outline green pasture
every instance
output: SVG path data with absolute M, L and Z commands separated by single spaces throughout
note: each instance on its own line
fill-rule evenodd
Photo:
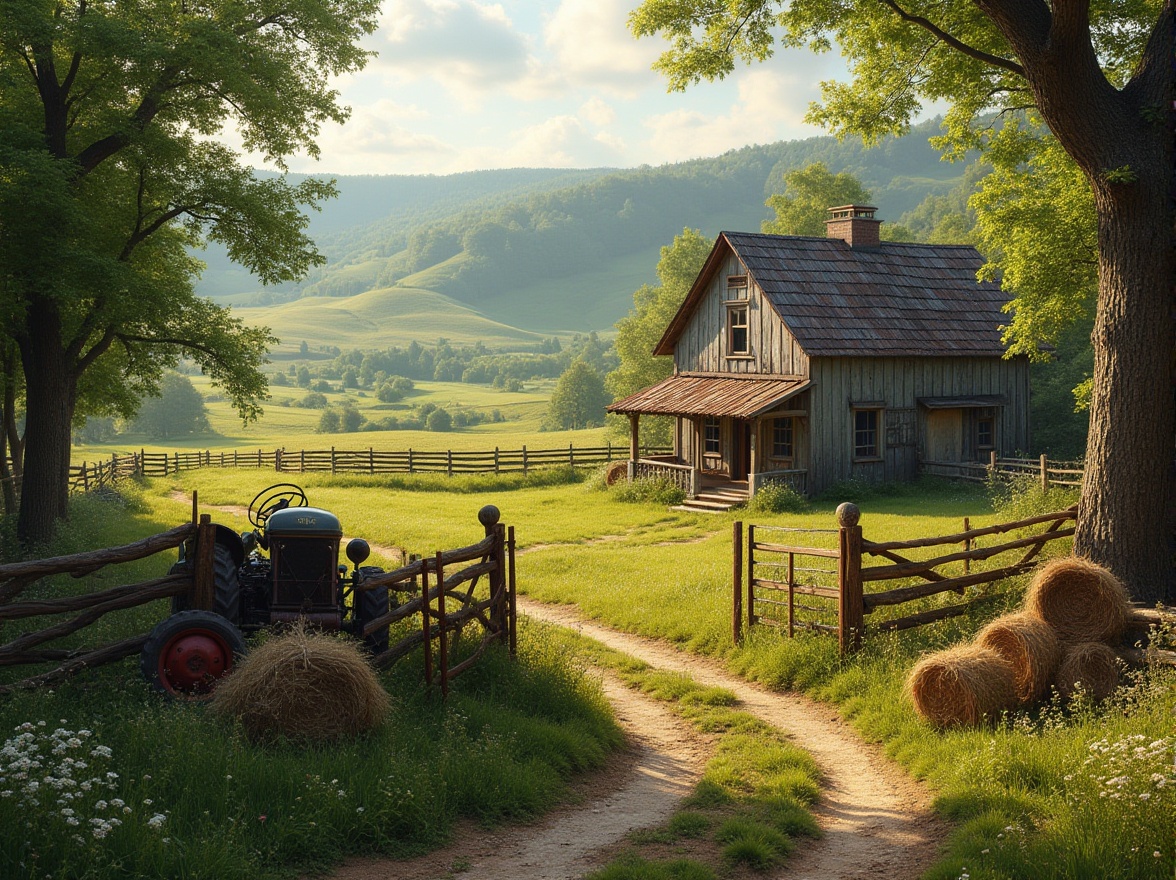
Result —
M 1134 676 L 1120 695 L 1101 707 L 1078 702 L 1014 714 L 991 728 L 940 732 L 920 723 L 902 690 L 907 672 L 921 654 L 968 639 L 989 619 L 1018 605 L 1024 584 L 1012 581 L 969 595 L 981 600 L 972 614 L 898 634 L 868 637 L 861 654 L 841 660 L 832 638 L 804 636 L 789 641 L 777 630 L 759 626 L 739 647 L 731 640 L 731 524 L 737 519 L 772 526 L 823 530 L 835 527 L 835 505 L 849 499 L 861 506 L 863 534 L 872 541 L 957 533 L 966 515 L 975 527 L 1065 505 L 1071 498 L 1023 496 L 998 511 L 982 489 L 932 481 L 890 490 L 846 485 L 797 514 L 691 514 L 648 503 L 623 503 L 595 478 L 564 468 L 527 475 L 340 477 L 306 475 L 301 478 L 312 503 L 337 512 L 348 535 L 361 535 L 377 546 L 376 561 L 389 563 L 383 548 L 423 553 L 472 541 L 481 532 L 475 517 L 480 506 L 493 502 L 516 530 L 519 590 L 537 599 L 575 605 L 585 615 L 622 630 L 659 638 L 722 660 L 732 671 L 775 688 L 803 690 L 836 706 L 866 738 L 883 743 L 886 751 L 937 792 L 936 808 L 956 824 L 947 853 L 930 878 L 1088 877 L 1170 879 L 1176 866 L 1176 813 L 1172 721 L 1176 706 L 1176 683 L 1170 673 L 1155 671 Z M 188 519 L 193 489 L 205 505 L 243 505 L 277 475 L 210 468 L 148 481 L 135 503 L 134 530 L 167 526 Z M 91 723 L 68 706 L 93 686 L 84 679 L 58 691 L 52 714 Z M 960 600 L 951 594 L 903 608 L 899 614 Z M 3 718 L 19 724 L 34 697 L 3 703 L 26 708 Z M 120 687 L 142 694 L 128 663 Z M 243 520 L 217 511 L 216 520 L 243 529 Z M 806 537 L 817 545 L 833 536 L 815 533 Z M 1048 552 L 1067 552 L 1059 541 Z
M 283 349 L 296 348 L 303 339 L 315 346 L 324 345 L 369 349 L 405 345 L 413 341 L 430 345 L 443 336 L 458 346 L 481 342 L 491 348 L 517 348 L 520 343 L 537 343 L 544 337 L 539 333 L 521 329 L 487 317 L 470 306 L 431 290 L 406 285 L 372 290 L 349 297 L 308 297 L 268 307 L 237 307 L 233 313 L 249 324 L 267 326 L 279 339 Z
M 544 449 L 603 445 L 607 438 L 605 428 L 550 432 L 542 430 L 554 380 L 528 380 L 518 392 L 488 386 L 456 382 L 417 382 L 414 390 L 397 403 L 382 403 L 371 390 L 324 391 L 329 406 L 340 409 L 346 404 L 354 405 L 370 422 L 390 416 L 405 418 L 423 404 L 431 404 L 451 412 L 482 413 L 488 421 L 444 432 L 410 430 L 316 433 L 323 409 L 297 405 L 310 392 L 295 386 L 273 386 L 261 419 L 244 426 L 233 408 L 205 376 L 193 376 L 192 383 L 205 396 L 212 433 L 161 442 L 132 431 L 121 433 L 108 443 L 74 445 L 71 456 L 74 464 L 141 449 L 151 452 L 206 450 L 247 451 L 284 449 L 354 449 L 443 451 L 448 450 L 485 451 L 495 449 Z M 613 445 L 627 447 L 627 440 L 613 436 Z M 490 421 L 497 410 L 503 421 Z

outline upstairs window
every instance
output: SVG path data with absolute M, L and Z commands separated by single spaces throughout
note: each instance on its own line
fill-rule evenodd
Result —
M 880 457 L 879 428 L 879 409 L 859 409 L 853 411 L 854 441 L 854 459 L 871 459 Z
M 748 313 L 747 304 L 741 305 L 730 305 L 727 312 L 728 322 L 728 356 L 744 356 L 749 354 Z
M 727 301 L 746 301 L 748 297 L 748 280 L 746 275 L 741 275 L 737 276 L 728 276 L 726 298 Z
M 781 459 L 793 459 L 793 419 L 788 417 L 774 419 L 772 425 L 772 458 Z

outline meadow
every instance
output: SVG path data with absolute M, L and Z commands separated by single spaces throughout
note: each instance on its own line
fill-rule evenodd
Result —
M 1019 604 L 1024 583 L 1008 582 L 968 615 L 906 632 L 868 638 L 863 652 L 843 660 L 829 637 L 782 638 L 779 631 L 758 627 L 742 645 L 733 643 L 730 625 L 731 522 L 736 518 L 801 528 L 831 528 L 839 501 L 859 502 L 866 536 L 878 540 L 957 532 L 965 515 L 977 526 L 1015 517 L 996 507 L 982 489 L 929 481 L 889 491 L 848 485 L 799 513 L 710 515 L 675 512 L 652 503 L 627 503 L 569 468 L 531 474 L 456 478 L 304 475 L 311 502 L 340 514 L 346 534 L 364 536 L 377 545 L 417 552 L 468 540 L 480 505 L 494 503 L 517 532 L 519 589 L 537 600 L 575 605 L 583 614 L 621 630 L 668 640 L 687 650 L 720 658 L 732 671 L 775 688 L 802 690 L 835 706 L 865 738 L 883 743 L 887 753 L 936 791 L 936 809 L 955 823 L 947 851 L 930 878 L 1099 877 L 1168 879 L 1176 867 L 1176 808 L 1172 724 L 1176 695 L 1171 671 L 1144 671 L 1106 705 L 1054 703 L 1033 712 L 1015 713 L 989 728 L 937 731 L 920 722 L 902 692 L 906 672 L 922 653 L 968 639 L 989 619 Z M 99 696 L 119 673 L 69 685 L 51 694 L 6 699 L 0 721 L 11 729 L 22 722 L 63 717 L 77 725 L 97 711 L 109 733 L 133 718 L 176 721 L 176 741 L 161 737 L 159 759 L 146 735 L 122 749 L 137 774 L 171 755 L 209 754 L 208 763 L 243 761 L 232 732 L 204 730 L 192 706 L 163 711 L 149 705 L 128 664 L 121 687 L 127 709 L 99 711 Z M 244 505 L 268 480 L 256 471 L 201 470 L 152 480 L 136 496 L 136 528 L 180 522 L 190 514 L 185 494 L 198 489 L 202 505 Z M 590 722 L 594 745 L 574 752 L 573 767 L 591 767 L 613 735 L 596 694 L 559 702 L 571 718 L 573 702 Z M 558 653 L 568 672 L 555 676 L 575 693 L 586 662 L 580 653 Z M 486 684 L 487 694 L 469 694 L 461 699 L 511 702 L 510 685 Z M 426 699 L 401 696 L 446 731 L 445 714 Z M 373 830 L 359 834 L 358 850 L 385 849 L 392 845 Z M 1019 499 L 1023 505 L 1056 508 L 1070 499 L 1058 497 Z M 274 857 L 298 863 L 309 853 L 279 848 Z M 234 853 L 261 851 L 253 831 Z M 508 808 L 504 816 L 540 808 L 541 799 Z M 345 778 L 324 755 L 330 769 L 315 771 L 323 778 Z M 244 523 L 220 512 L 216 518 L 239 529 Z M 541 640 L 533 655 L 551 656 L 553 649 Z M 379 754 L 403 754 L 383 739 Z M 348 772 L 357 773 L 364 759 L 357 757 Z M 177 798 L 178 780 L 165 790 Z M 264 806 L 238 793 L 255 810 Z M 295 785 L 285 794 L 306 797 Z

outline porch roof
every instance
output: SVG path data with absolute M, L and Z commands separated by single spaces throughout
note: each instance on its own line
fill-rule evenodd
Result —
M 730 376 L 720 377 L 684 373 L 674 375 L 607 407 L 608 412 L 634 414 L 702 416 L 752 418 L 770 410 L 809 387 L 811 381 L 801 377 Z

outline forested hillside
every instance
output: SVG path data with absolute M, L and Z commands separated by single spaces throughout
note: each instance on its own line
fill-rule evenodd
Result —
M 938 128 L 929 122 L 900 139 L 890 138 L 872 150 L 826 137 L 748 147 L 716 157 L 654 168 L 573 171 L 529 170 L 475 172 L 447 177 L 339 178 L 341 196 L 312 217 L 311 230 L 330 262 L 302 282 L 262 293 L 242 276 L 212 271 L 206 292 L 215 295 L 237 294 L 234 302 L 265 305 L 302 297 L 349 297 L 369 291 L 428 290 L 469 305 L 492 319 L 531 331 L 608 329 L 630 307 L 633 288 L 652 278 L 658 249 L 686 226 L 713 235 L 722 229 L 757 230 L 768 213 L 764 199 L 781 188 L 785 172 L 821 160 L 833 171 L 851 171 L 869 188 L 883 218 L 894 221 L 932 194 L 948 192 L 963 176 L 964 168 L 943 163 L 926 141 Z

